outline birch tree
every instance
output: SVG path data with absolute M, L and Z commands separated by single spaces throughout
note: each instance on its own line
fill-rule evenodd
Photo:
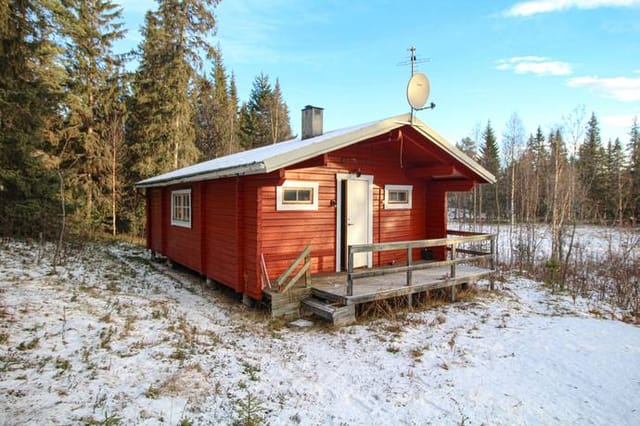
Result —
M 518 115 L 514 112 L 511 116 L 507 124 L 503 137 L 503 147 L 506 159 L 506 169 L 509 175 L 509 233 L 509 237 L 511 254 L 509 257 L 511 262 L 513 262 L 514 252 L 514 231 L 516 223 L 516 174 L 517 160 L 520 155 L 525 136 L 524 126 Z

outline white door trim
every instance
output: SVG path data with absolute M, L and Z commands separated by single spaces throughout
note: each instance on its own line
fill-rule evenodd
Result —
M 342 182 L 346 180 L 360 180 L 368 182 L 368 204 L 367 243 L 373 243 L 373 175 L 362 175 L 358 176 L 355 174 L 337 173 L 336 178 L 336 247 L 335 251 L 336 255 L 336 272 L 341 272 L 342 254 L 341 246 L 342 238 L 342 215 L 343 199 Z M 373 258 L 372 253 L 367 253 L 367 267 L 371 268 L 373 263 Z

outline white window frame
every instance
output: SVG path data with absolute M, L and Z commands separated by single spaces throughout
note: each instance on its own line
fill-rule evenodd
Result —
M 400 209 L 412 209 L 412 193 L 413 185 L 385 185 L 384 192 L 384 208 L 389 210 Z M 407 192 L 407 202 L 389 202 L 389 193 L 394 191 L 400 191 Z
M 180 190 L 175 190 L 171 192 L 171 225 L 180 227 L 191 228 L 192 216 L 192 204 L 191 189 L 182 189 Z M 189 203 L 188 210 L 188 220 L 178 219 L 176 217 L 176 207 L 177 209 L 176 201 L 178 197 L 186 197 Z M 183 210 L 186 206 L 180 206 Z
M 314 211 L 318 210 L 319 186 L 319 182 L 301 181 L 287 180 L 280 186 L 276 186 L 276 211 Z M 311 189 L 312 193 L 312 199 L 310 203 L 290 202 L 285 202 L 283 198 L 284 196 L 284 189 L 288 188 L 307 189 Z

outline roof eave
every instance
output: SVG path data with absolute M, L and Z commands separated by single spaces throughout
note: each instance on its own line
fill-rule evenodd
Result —
M 423 122 L 414 118 L 414 123 L 412 123 L 412 127 L 422 134 L 443 150 L 450 153 L 455 158 L 485 181 L 480 183 L 495 184 L 497 180 L 494 175 L 455 146 L 449 142 L 434 130 Z
M 207 172 L 183 176 L 178 178 L 156 179 L 152 178 L 138 182 L 134 186 L 137 188 L 145 188 L 160 187 L 208 180 L 231 177 L 267 173 L 266 167 L 264 162 L 256 162 L 254 163 L 224 169 L 220 169 L 212 172 Z

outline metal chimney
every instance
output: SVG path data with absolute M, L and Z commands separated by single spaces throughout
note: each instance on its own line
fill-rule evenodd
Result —
M 323 131 L 323 108 L 307 105 L 302 111 L 301 139 L 305 139 L 317 136 L 322 135 Z

